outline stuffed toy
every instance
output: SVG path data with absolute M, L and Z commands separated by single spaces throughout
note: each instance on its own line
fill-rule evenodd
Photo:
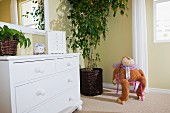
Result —
M 115 84 L 119 82 L 119 83 L 122 87 L 122 92 L 121 96 L 117 99 L 117 102 L 121 104 L 126 104 L 124 103 L 128 100 L 129 94 L 129 88 L 130 84 L 129 82 L 139 81 L 142 85 L 142 93 L 139 86 L 136 91 L 136 92 L 138 99 L 141 99 L 141 95 L 144 99 L 144 90 L 146 86 L 146 79 L 143 71 L 136 66 L 133 59 L 129 57 L 123 57 L 121 61 L 122 62 L 114 66 L 113 79 L 113 83 Z
M 44 48 L 45 48 L 44 44 L 35 43 L 34 48 L 34 55 L 43 54 L 44 54 Z

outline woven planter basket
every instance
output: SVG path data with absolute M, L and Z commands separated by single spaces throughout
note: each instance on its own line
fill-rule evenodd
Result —
M 0 55 L 2 56 L 7 55 L 12 56 L 16 55 L 17 49 L 17 40 L 13 40 L 7 39 L 4 41 L 0 40 Z
M 81 69 L 80 72 L 80 88 L 81 94 L 88 96 L 93 96 L 102 94 L 103 90 L 103 84 L 102 86 L 103 81 L 102 76 L 102 69 L 100 68 L 94 68 L 93 71 L 88 71 L 84 69 Z

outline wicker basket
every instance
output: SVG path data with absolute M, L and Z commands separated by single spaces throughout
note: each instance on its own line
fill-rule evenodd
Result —
M 102 94 L 103 90 L 103 84 L 102 86 L 103 81 L 102 76 L 102 69 L 100 68 L 94 68 L 93 71 L 88 71 L 84 69 L 81 69 L 80 72 L 80 88 L 81 94 L 88 96 L 93 96 Z
M 17 40 L 13 40 L 7 39 L 4 41 L 0 40 L 0 55 L 2 56 L 7 55 L 12 56 L 16 55 L 17 49 Z

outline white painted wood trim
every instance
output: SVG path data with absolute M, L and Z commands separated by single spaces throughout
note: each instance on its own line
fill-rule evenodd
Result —
M 170 94 L 170 89 L 166 89 L 154 88 L 148 88 L 149 91 L 145 93 L 153 93 L 166 94 Z M 116 89 L 116 85 L 107 83 L 103 83 L 103 88 Z M 130 88 L 130 90 L 133 90 L 133 88 Z M 118 88 L 121 89 L 121 88 L 122 87 Z
M 105 88 L 116 89 L 116 85 L 107 83 L 103 83 L 103 88 Z
M 115 84 L 103 83 L 103 88 L 107 88 L 116 90 L 117 85 L 116 84 L 114 85 Z M 133 86 L 130 86 L 130 90 L 133 91 Z M 121 90 L 122 89 L 120 84 L 119 86 L 119 90 Z
M 65 57 L 69 57 L 76 56 L 76 57 L 80 55 L 80 53 L 68 53 L 64 54 L 53 54 L 47 55 L 49 54 L 39 55 L 27 55 L 23 56 L 25 55 L 17 56 L 0 56 L 0 61 L 3 61 L 10 60 L 8 61 L 13 60 L 17 60 L 32 59 L 36 59 L 40 58 L 38 59 L 43 58 L 47 58 L 51 57 L 49 58 L 63 57 L 64 56 Z
M 45 24 L 45 29 L 46 31 L 50 31 L 50 27 L 49 16 L 49 7 L 48 0 L 44 0 L 44 10 Z
M 154 38 L 154 43 L 165 43 L 170 42 L 170 40 L 158 40 Z
M 10 9 L 11 14 L 10 12 L 11 15 L 11 23 L 18 25 L 18 19 L 17 6 L 17 0 L 11 0 Z
M 0 26 L 2 26 L 6 25 L 10 28 L 12 28 L 23 32 L 24 33 L 32 34 L 43 35 L 44 35 L 44 37 L 46 32 L 44 30 L 40 30 L 31 28 L 18 25 L 10 24 L 11 23 L 0 22 Z
M 153 26 L 154 34 L 153 32 L 154 36 L 153 41 L 155 43 L 163 43 L 170 42 L 170 39 L 165 39 L 167 40 L 163 39 L 165 40 L 159 39 L 156 37 L 156 28 L 155 30 L 156 26 L 156 5 L 157 3 L 166 2 L 170 0 L 153 0 Z
M 157 93 L 166 94 L 170 94 L 170 89 L 166 89 L 154 88 L 149 88 L 149 93 Z

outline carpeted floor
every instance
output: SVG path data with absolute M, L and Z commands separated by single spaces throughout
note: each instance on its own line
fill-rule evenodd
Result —
M 135 94 L 136 93 L 130 93 L 129 98 L 125 105 L 118 104 L 116 101 L 116 99 L 121 95 L 116 95 L 116 94 L 115 90 L 109 89 L 104 89 L 104 93 L 102 95 L 91 97 L 93 96 L 82 96 L 83 105 L 83 109 L 80 111 L 76 111 L 73 113 L 170 113 L 170 94 L 159 94 L 153 93 L 145 94 L 145 99 L 143 102 L 138 100 Z M 121 93 L 120 91 L 119 94 Z

